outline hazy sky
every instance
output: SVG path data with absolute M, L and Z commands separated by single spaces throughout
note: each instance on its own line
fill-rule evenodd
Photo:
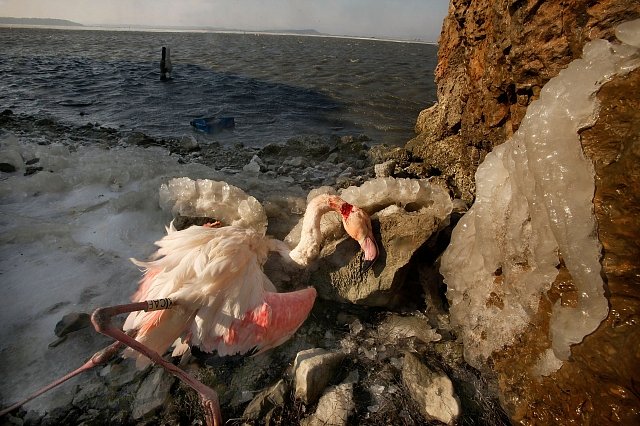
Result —
M 418 38 L 429 41 L 437 41 L 448 6 L 449 0 L 0 0 L 0 16 L 66 19 L 89 25 L 102 24 L 117 24 L 163 26 L 183 25 L 206 26 L 247 30 L 312 29 L 331 34 L 366 36 L 385 36 L 397 38 Z

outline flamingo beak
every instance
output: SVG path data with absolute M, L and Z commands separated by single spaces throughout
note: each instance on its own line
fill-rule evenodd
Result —
M 372 266 L 375 262 L 378 256 L 378 249 L 375 240 L 372 235 L 368 235 L 359 243 L 364 253 L 364 259 L 363 266 L 361 272 L 366 273 Z

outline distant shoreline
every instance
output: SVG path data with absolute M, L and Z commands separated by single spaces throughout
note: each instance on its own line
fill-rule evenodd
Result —
M 364 36 L 336 35 L 321 33 L 315 30 L 250 30 L 222 29 L 199 27 L 155 27 L 116 25 L 86 25 L 70 21 L 58 19 L 30 18 L 12 18 L 0 17 L 0 28 L 37 28 L 78 30 L 117 31 L 146 32 L 176 32 L 238 34 L 258 35 L 316 37 L 351 39 L 403 43 L 412 43 L 437 45 L 437 42 L 427 41 L 415 39 L 411 40 Z
M 24 18 L 4 17 L 0 17 L 0 25 L 33 26 L 52 26 L 77 27 L 81 27 L 84 25 L 73 21 L 61 19 L 47 18 Z

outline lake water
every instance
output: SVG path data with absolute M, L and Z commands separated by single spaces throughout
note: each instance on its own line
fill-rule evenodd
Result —
M 69 124 L 99 123 L 116 129 L 141 131 L 153 137 L 177 137 L 194 132 L 189 124 L 193 118 L 218 115 L 235 117 L 236 129 L 214 135 L 197 135 L 201 139 L 250 146 L 263 146 L 303 135 L 365 134 L 374 142 L 400 146 L 412 137 L 414 124 L 419 111 L 431 105 L 436 99 L 433 73 L 437 59 L 437 45 L 342 38 L 225 33 L 149 32 L 44 29 L 32 28 L 0 28 L 0 107 L 39 117 L 45 116 Z M 173 67 L 172 80 L 161 83 L 159 68 L 162 46 L 170 47 Z

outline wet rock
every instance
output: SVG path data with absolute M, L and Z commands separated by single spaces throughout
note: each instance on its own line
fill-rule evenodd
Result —
M 347 424 L 348 417 L 355 411 L 355 403 L 353 399 L 353 383 L 343 383 L 339 385 L 331 387 L 323 394 L 318 403 L 315 413 L 311 416 L 300 423 L 305 426 L 342 426 Z
M 161 368 L 156 368 L 145 379 L 140 386 L 136 395 L 132 413 L 133 419 L 139 419 L 149 414 L 163 406 L 167 401 L 170 396 L 170 389 L 176 379 L 171 375 L 167 373 Z
M 72 332 L 91 326 L 91 322 L 90 315 L 86 313 L 81 313 L 74 312 L 64 315 L 63 317 L 56 325 L 54 330 L 55 336 L 62 337 Z
M 311 404 L 315 402 L 329 383 L 337 373 L 337 368 L 345 358 L 345 354 L 337 352 L 328 352 L 327 350 L 319 348 L 313 348 L 298 353 L 294 362 L 293 368 L 295 380 L 295 396 L 303 401 L 307 404 Z
M 446 374 L 440 370 L 425 366 L 414 354 L 407 353 L 404 358 L 404 363 L 402 373 L 403 382 L 412 398 L 416 401 L 422 414 L 429 420 L 435 420 L 449 425 L 453 424 L 460 414 L 460 404 L 457 396 L 454 391 L 452 382 Z
M 281 379 L 274 385 L 258 393 L 246 407 L 243 414 L 243 418 L 247 420 L 257 420 L 266 418 L 271 411 L 277 407 L 281 407 L 285 404 L 289 390 L 289 386 L 285 380 Z

